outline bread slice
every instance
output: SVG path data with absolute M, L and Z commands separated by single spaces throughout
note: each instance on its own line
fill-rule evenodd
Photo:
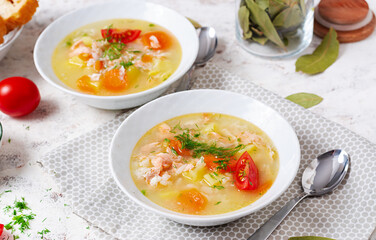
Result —
M 38 1 L 36 0 L 0 0 L 0 15 L 4 20 L 7 27 L 7 31 L 9 32 L 18 27 L 25 24 L 29 21 L 30 21 L 36 10 L 38 6 Z
M 0 17 L 0 43 L 1 45 L 4 41 L 4 40 L 3 36 L 6 35 L 7 31 L 7 28 L 5 22 L 1 16 Z

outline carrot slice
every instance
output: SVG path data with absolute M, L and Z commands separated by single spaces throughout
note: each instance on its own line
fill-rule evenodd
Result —
M 167 49 L 171 46 L 171 38 L 167 33 L 160 31 L 156 31 L 154 32 L 149 32 L 145 34 L 142 36 L 142 40 L 143 44 L 149 47 L 154 50 Z
M 113 69 L 106 72 L 102 75 L 101 76 L 101 81 L 104 87 L 105 88 L 110 91 L 115 92 L 119 92 L 124 90 L 128 88 L 129 85 L 127 80 L 127 76 L 125 73 L 123 77 L 119 69 Z
M 84 75 L 76 81 L 76 84 L 77 86 L 81 91 L 89 93 L 94 94 L 98 92 L 98 87 L 92 82 L 90 77 L 88 75 Z
M 177 204 L 181 207 L 183 212 L 185 212 L 193 214 L 197 214 L 205 208 L 207 204 L 207 198 L 203 195 L 196 189 L 192 188 L 192 189 L 182 191 L 177 200 Z
M 143 62 L 151 62 L 153 58 L 152 56 L 148 54 L 144 54 L 141 59 Z
M 82 53 L 77 56 L 84 61 L 88 61 L 91 57 L 92 59 L 92 55 L 88 53 Z
M 104 65 L 103 67 L 103 62 L 98 60 L 99 61 L 96 61 L 94 65 L 94 69 L 98 72 L 103 69 Z

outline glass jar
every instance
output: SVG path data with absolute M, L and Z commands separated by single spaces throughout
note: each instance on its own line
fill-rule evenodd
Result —
M 314 13 L 312 0 L 236 0 L 236 37 L 242 48 L 251 53 L 258 56 L 272 58 L 276 58 L 289 57 L 298 54 L 308 47 L 312 39 L 313 33 L 313 17 Z

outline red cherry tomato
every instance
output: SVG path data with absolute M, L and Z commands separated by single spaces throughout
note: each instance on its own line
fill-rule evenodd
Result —
M 40 101 L 40 94 L 38 89 L 36 85 L 30 80 L 26 78 L 22 77 L 12 77 L 5 79 L 0 82 L 0 110 L 4 113 L 10 116 L 14 117 L 18 117 L 26 115 L 30 113 L 36 109 Z
M 251 157 L 247 151 L 245 151 L 242 155 L 237 162 L 236 167 L 236 169 L 234 173 L 235 184 L 238 189 L 243 190 L 254 190 L 258 188 L 259 184 L 259 175 L 257 167 L 253 161 Z
M 4 226 L 3 224 L 0 224 L 0 237 L 2 235 Z
M 101 30 L 101 34 L 103 38 L 107 38 L 108 42 L 112 43 L 113 42 L 120 42 L 125 44 L 133 41 L 137 39 L 139 36 L 141 32 L 141 30 L 136 29 L 134 30 L 129 29 L 127 30 L 114 29 L 111 28 L 107 29 L 103 29 Z

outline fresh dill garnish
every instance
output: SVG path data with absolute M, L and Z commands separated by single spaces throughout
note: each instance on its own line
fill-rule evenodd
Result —
M 221 203 L 221 201 L 219 201 L 214 204 L 217 205 Z
M 173 148 L 171 148 L 172 153 L 177 156 L 178 156 L 178 155 L 177 151 Z
M 71 45 L 72 47 L 72 43 L 69 39 L 66 43 L 66 46 L 70 47 Z
M 124 67 L 126 69 L 127 69 L 131 66 L 135 64 L 134 63 L 130 61 L 126 62 L 122 61 L 121 63 L 120 61 L 120 65 Z
M 211 187 L 219 190 L 221 190 L 225 188 L 221 185 L 214 185 Z
M 195 158 L 200 157 L 206 155 L 211 155 L 215 156 L 219 159 L 223 159 L 224 160 L 219 160 L 215 162 L 221 163 L 219 162 L 221 161 L 226 161 L 228 162 L 230 157 L 234 156 L 236 153 L 245 147 L 242 143 L 233 148 L 231 148 L 217 147 L 215 143 L 211 144 L 204 143 L 193 140 L 191 134 L 190 136 L 189 131 L 184 131 L 183 133 L 175 136 L 175 138 L 181 142 L 182 144 L 182 149 L 186 149 L 193 150 L 193 157 Z
M 7 191 L 3 191 L 6 193 L 12 192 L 12 190 L 5 190 Z
M 149 27 L 154 27 L 156 25 L 151 23 L 150 22 Z
M 146 195 L 146 190 L 141 190 L 141 192 L 145 197 Z
M 182 130 L 181 125 L 180 127 L 180 122 L 178 122 L 173 128 L 173 129 L 169 131 L 172 133 L 176 133 L 176 130 Z
M 112 39 L 111 31 L 113 26 L 113 24 L 112 24 L 108 26 L 106 30 L 106 37 L 104 37 L 104 40 L 107 40 L 107 42 L 110 42 Z
M 104 51 L 103 56 L 104 57 L 108 57 L 110 61 L 111 60 L 114 60 L 120 58 L 122 56 L 122 52 L 125 47 L 125 44 L 120 42 L 121 43 L 113 42 L 115 43 L 110 43 L 109 47 Z
M 164 140 L 165 142 L 170 143 L 170 139 L 166 138 Z
M 46 234 L 50 232 L 50 230 L 46 228 L 45 229 L 37 233 L 37 234 L 41 235 L 41 239 L 45 238 L 44 237 L 44 234 Z
M 198 138 L 200 135 L 200 133 L 197 133 L 193 135 L 195 136 L 193 137 Z
M 142 51 L 138 50 L 128 50 L 129 53 L 142 53 Z

